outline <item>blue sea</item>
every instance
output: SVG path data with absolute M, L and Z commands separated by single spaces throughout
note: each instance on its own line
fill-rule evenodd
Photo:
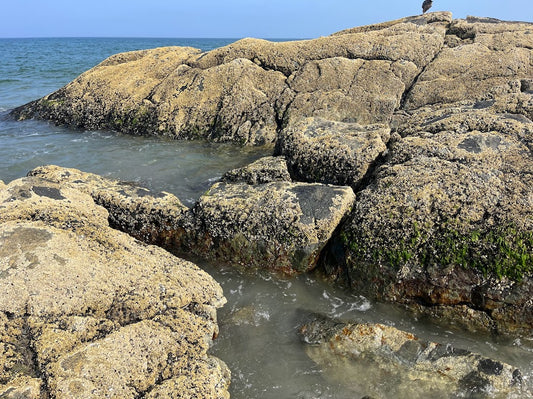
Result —
M 7 183 L 26 174 L 36 166 L 50 164 L 76 168 L 110 177 L 134 182 L 157 191 L 173 192 L 187 205 L 191 206 L 201 194 L 227 170 L 244 165 L 271 152 L 260 148 L 244 148 L 233 145 L 132 136 L 109 131 L 88 131 L 53 125 L 47 121 L 29 120 L 20 122 L 8 118 L 9 110 L 55 91 L 109 56 L 121 52 L 165 46 L 192 46 L 205 51 L 231 43 L 235 39 L 211 39 L 52 38 L 48 39 L 0 39 L 0 179 Z M 231 267 L 212 264 L 200 264 L 221 283 L 228 302 L 219 312 L 220 334 L 211 352 L 226 362 L 232 371 L 231 395 L 233 399 L 268 398 L 334 399 L 359 398 L 374 392 L 390 392 L 381 396 L 385 399 L 413 397 L 403 393 L 380 371 L 370 367 L 352 376 L 349 368 L 320 366 L 311 361 L 297 335 L 296 315 L 303 309 L 349 320 L 376 322 L 392 325 L 430 340 L 465 348 L 513 364 L 521 369 L 528 386 L 532 388 L 533 360 L 533 341 L 526 339 L 507 340 L 486 335 L 470 334 L 450 326 L 443 327 L 424 320 L 418 320 L 394 306 L 372 302 L 356 293 L 343 291 L 311 276 L 302 276 L 289 280 L 277 278 L 268 274 L 244 272 Z M 428 392 L 419 392 L 419 397 L 436 397 Z M 475 397 L 464 391 L 464 397 Z
M 18 122 L 7 117 L 9 110 L 53 92 L 113 54 L 121 52 L 167 46 L 191 46 L 206 51 L 231 43 L 236 39 L 147 39 L 125 38 L 41 38 L 37 39 L 0 39 L 0 179 L 7 183 L 12 180 L 26 175 L 28 171 L 39 165 L 54 164 L 136 182 L 149 188 L 168 191 L 177 195 L 185 204 L 190 205 L 217 179 L 228 169 L 244 165 L 264 154 L 266 150 L 255 148 L 240 148 L 234 145 L 199 142 L 182 142 L 144 137 L 133 137 L 109 131 L 82 131 L 65 127 L 59 127 L 47 122 L 33 120 Z

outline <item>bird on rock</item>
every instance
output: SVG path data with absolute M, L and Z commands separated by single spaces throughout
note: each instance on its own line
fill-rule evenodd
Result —
M 424 0 L 424 1 L 422 5 L 422 10 L 424 14 L 426 12 L 431 8 L 432 4 L 432 0 Z

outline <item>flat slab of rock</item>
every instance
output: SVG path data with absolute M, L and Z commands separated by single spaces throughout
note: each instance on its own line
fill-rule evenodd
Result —
M 194 217 L 196 240 L 192 250 L 215 258 L 239 263 L 248 266 L 257 266 L 290 274 L 307 271 L 315 267 L 321 251 L 340 222 L 352 207 L 355 197 L 351 188 L 347 187 L 300 183 L 279 182 L 258 185 L 219 183 L 210 188 L 206 194 L 201 197 L 192 210 Z
M 163 389 L 171 396 L 190 392 L 208 398 L 230 397 L 227 391 L 229 377 L 226 365 L 206 354 L 212 337 L 217 334 L 216 311 L 225 301 L 220 286 L 208 275 L 193 264 L 178 258 L 157 247 L 146 245 L 108 226 L 108 211 L 94 203 L 90 196 L 74 188 L 35 177 L 27 177 L 0 187 L 0 388 L 0 396 L 33 398 L 100 397 L 134 398 Z
M 264 157 L 244 167 L 228 171 L 224 175 L 221 179 L 222 182 L 233 183 L 245 183 L 253 185 L 268 183 L 276 181 L 283 181 L 292 182 L 287 166 L 286 158 L 282 156 L 271 157 Z
M 306 352 L 315 362 L 325 368 L 325 375 L 353 389 L 357 394 L 372 397 L 403 397 L 416 398 L 435 397 L 468 397 L 478 395 L 483 398 L 489 392 L 496 397 L 512 395 L 527 397 L 530 393 L 522 391 L 522 378 L 520 370 L 508 364 L 462 349 L 423 340 L 410 333 L 383 324 L 355 323 L 347 323 L 317 315 L 311 315 L 308 320 L 300 329 L 301 338 L 307 345 Z

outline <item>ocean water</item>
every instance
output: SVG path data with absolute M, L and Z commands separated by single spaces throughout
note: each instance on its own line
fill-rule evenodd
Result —
M 366 375 L 350 375 L 349 370 L 312 362 L 298 336 L 298 315 L 302 312 L 318 312 L 348 320 L 379 322 L 400 328 L 426 339 L 465 348 L 514 365 L 521 369 L 527 386 L 531 389 L 533 370 L 533 342 L 525 339 L 508 339 L 464 332 L 453 326 L 442 326 L 427 320 L 418 320 L 394 306 L 372 302 L 363 296 L 334 287 L 314 276 L 302 276 L 291 279 L 214 264 L 200 264 L 222 284 L 228 303 L 219 312 L 220 335 L 210 351 L 227 363 L 232 371 L 231 397 L 236 399 L 267 398 L 329 398 L 336 399 L 359 398 L 371 392 L 384 392 L 383 399 L 413 397 L 395 390 L 394 382 L 375 378 L 375 370 L 369 368 Z M 234 39 L 0 39 L 0 180 L 7 182 L 23 176 L 34 167 L 47 164 L 56 164 L 134 182 L 150 188 L 175 193 L 185 204 L 190 205 L 227 170 L 244 165 L 270 152 L 264 148 L 243 148 L 227 144 L 215 144 L 132 136 L 109 131 L 88 131 L 59 127 L 44 121 L 31 120 L 19 122 L 8 118 L 9 110 L 54 91 L 111 55 L 119 52 L 173 45 L 190 46 L 207 50 L 231 43 Z M 429 393 L 421 391 L 419 397 L 432 397 Z M 463 397 L 479 397 L 464 391 Z M 528 397 L 529 393 L 523 392 L 518 397 Z M 352 384 L 359 380 L 367 384 Z

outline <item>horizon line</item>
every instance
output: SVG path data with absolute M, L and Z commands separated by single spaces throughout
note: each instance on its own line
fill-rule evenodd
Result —
M 20 39 L 188 39 L 186 40 L 195 39 L 200 39 L 205 40 L 209 39 L 214 40 L 238 40 L 246 38 L 252 38 L 268 40 L 308 40 L 308 37 L 267 37 L 249 36 L 221 37 L 195 36 L 197 37 L 189 36 L 15 36 L 11 37 L 7 36 L 0 36 L 0 40 L 7 39 L 7 40 Z

